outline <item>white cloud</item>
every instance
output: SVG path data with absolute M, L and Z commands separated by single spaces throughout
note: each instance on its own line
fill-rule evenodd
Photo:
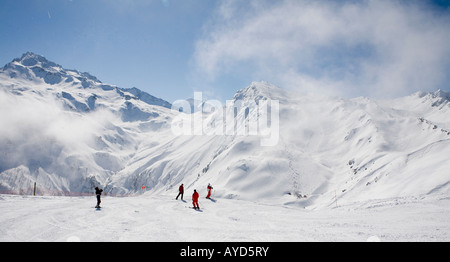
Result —
M 224 73 L 232 73 L 243 68 L 252 71 L 252 75 L 261 79 L 275 82 L 286 87 L 309 91 L 316 89 L 321 92 L 329 92 L 346 96 L 363 95 L 378 96 L 394 96 L 408 94 L 417 90 L 434 90 L 448 80 L 447 72 L 450 62 L 450 14 L 430 9 L 421 2 L 403 1 L 351 1 L 345 2 L 288 0 L 275 2 L 256 0 L 247 2 L 244 6 L 242 1 L 230 0 L 222 2 L 213 19 L 205 28 L 205 34 L 197 43 L 194 59 L 199 71 L 205 73 L 213 81 Z
M 55 141 L 66 147 L 71 151 L 75 151 L 80 148 L 84 148 L 86 144 L 90 143 L 109 121 L 116 119 L 113 114 L 105 110 L 100 110 L 84 115 L 69 111 L 64 110 L 61 104 L 51 97 L 46 98 L 37 96 L 37 98 L 24 96 L 12 95 L 0 90 L 0 122 L 3 128 L 0 129 L 0 140 L 5 141 L 14 141 L 31 145 L 42 143 L 42 140 L 49 139 Z

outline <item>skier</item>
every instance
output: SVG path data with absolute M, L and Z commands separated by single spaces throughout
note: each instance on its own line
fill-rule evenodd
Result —
M 178 198 L 181 194 L 181 200 L 183 200 L 184 188 L 183 184 L 181 184 L 179 188 L 179 193 L 176 198 L 177 201 L 178 199 Z
M 96 204 L 95 208 L 101 208 L 100 205 L 101 201 L 100 197 L 102 192 L 103 192 L 103 190 L 98 188 L 99 187 L 95 187 L 97 200 L 97 206 Z
M 211 195 L 211 192 L 213 188 L 209 183 L 207 187 L 208 190 L 208 194 L 206 198 L 209 199 L 210 199 Z
M 200 209 L 199 206 L 198 201 L 199 195 L 195 189 L 194 188 L 194 192 L 192 197 L 193 203 L 193 208 L 196 209 Z

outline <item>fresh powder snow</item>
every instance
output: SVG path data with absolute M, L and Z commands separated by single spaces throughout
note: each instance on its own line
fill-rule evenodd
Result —
M 145 194 L 137 197 L 103 197 L 101 211 L 94 209 L 96 202 L 95 197 L 76 197 L 32 196 L 0 195 L 0 225 L 0 241 L 51 241 L 86 242 L 109 241 L 190 242 L 232 242 L 325 241 L 448 241 L 450 230 L 449 215 L 450 199 L 443 196 L 439 197 L 420 196 L 364 201 L 318 210 L 310 210 L 290 205 L 282 205 L 231 199 L 218 199 L 214 202 L 201 198 L 199 202 L 202 213 L 186 207 L 192 206 L 191 199 L 185 196 L 186 203 L 180 200 L 176 201 L 172 195 L 162 195 L 154 196 Z
M 219 101 L 199 101 L 192 103 L 187 99 L 172 104 L 134 88 L 129 89 L 103 83 L 91 74 L 67 69 L 38 55 L 29 52 L 0 69 L 0 113 L 2 125 L 0 132 L 0 241 L 210 241 L 395 241 L 449 241 L 450 160 L 450 94 L 439 90 L 433 93 L 418 93 L 396 99 L 378 100 L 362 97 L 346 99 L 314 94 L 297 94 L 264 82 L 253 82 L 224 104 Z M 93 193 L 96 185 L 104 189 L 101 211 L 96 211 Z M 194 188 L 200 193 L 200 211 L 189 209 Z M 181 183 L 185 186 L 184 201 L 174 201 Z M 209 182 L 214 187 L 213 200 L 204 199 Z

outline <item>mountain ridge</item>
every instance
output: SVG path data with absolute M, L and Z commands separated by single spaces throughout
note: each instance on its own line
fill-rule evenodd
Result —
M 150 105 L 159 105 L 167 108 L 171 108 L 171 104 L 163 99 L 155 97 L 135 87 L 131 88 L 120 88 L 114 85 L 105 84 L 96 77 L 89 73 L 71 69 L 65 69 L 60 65 L 48 60 L 43 56 L 30 52 L 26 52 L 22 56 L 5 65 L 0 72 L 3 71 L 4 74 L 8 74 L 10 78 L 14 78 L 20 75 L 24 76 L 30 80 L 35 80 L 34 77 L 41 79 L 47 84 L 54 85 L 64 83 L 71 83 L 73 87 L 82 88 L 100 88 L 105 91 L 116 90 L 117 93 L 124 95 L 123 92 L 127 92 L 133 94 L 133 97 L 137 98 Z
M 432 106 L 446 95 L 442 92 L 422 96 L 415 94 L 401 98 L 380 101 L 368 98 L 345 99 L 311 95 L 297 95 L 265 82 L 254 82 L 238 91 L 224 111 L 218 110 L 204 114 L 201 110 L 189 115 L 158 105 L 151 105 L 143 101 L 146 97 L 136 89 L 122 89 L 103 84 L 73 71 L 65 71 L 60 77 L 45 79 L 47 73 L 35 76 L 36 71 L 15 61 L 0 77 L 0 111 L 4 128 L 0 133 L 0 192 L 29 193 L 33 183 L 37 183 L 40 194 L 79 194 L 91 192 L 94 186 L 102 186 L 108 194 L 118 195 L 141 194 L 144 186 L 149 194 L 171 195 L 182 182 L 187 191 L 196 189 L 201 193 L 209 182 L 214 185 L 216 197 L 251 200 L 313 208 L 331 207 L 334 199 L 341 203 L 391 197 L 450 193 L 450 178 L 447 171 L 450 167 L 446 157 L 450 149 L 450 108 L 446 102 Z M 249 133 L 249 126 L 263 121 L 279 124 L 279 141 L 270 147 L 262 146 L 260 141 L 272 133 Z M 172 132 L 173 124 L 192 124 L 189 135 L 177 135 Z M 279 102 L 278 115 L 262 119 L 260 109 L 267 107 L 273 113 L 275 100 Z M 45 70 L 50 75 L 59 73 L 59 67 L 51 61 Z M 236 127 L 224 133 L 224 125 L 234 122 Z M 44 62 L 27 60 L 26 64 L 35 67 Z M 93 82 L 87 89 L 81 84 L 84 80 Z M 13 68 L 19 68 L 12 79 Z M 224 119 L 224 114 L 235 119 Z M 31 59 L 29 53 L 25 59 Z M 72 81 L 66 81 L 71 75 Z

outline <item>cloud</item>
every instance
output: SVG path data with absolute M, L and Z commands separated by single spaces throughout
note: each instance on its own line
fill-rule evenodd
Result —
M 222 2 L 211 21 L 206 25 L 204 34 L 197 42 L 193 58 L 198 71 L 208 76 L 210 81 L 217 79 L 223 74 L 231 74 L 247 69 L 253 76 L 290 88 L 308 91 L 330 92 L 337 95 L 348 96 L 366 95 L 380 97 L 389 97 L 408 94 L 418 90 L 432 90 L 442 86 L 450 78 L 447 74 L 450 63 L 450 12 L 436 10 L 422 2 L 410 1 L 307 1 L 297 0 L 271 1 L 253 0 L 243 5 L 242 1 L 230 0 Z
M 91 153 L 96 151 L 91 147 L 96 145 L 96 139 L 118 118 L 113 113 L 102 109 L 83 114 L 65 110 L 60 102 L 49 96 L 44 96 L 37 90 L 38 95 L 22 95 L 12 94 L 4 90 L 4 86 L 0 84 L 0 123 L 2 127 L 0 131 L 0 151 L 3 155 L 0 159 L 0 172 L 23 165 L 29 168 L 31 172 L 35 172 L 39 167 L 50 173 L 56 172 L 68 176 L 72 174 L 79 177 L 79 173 L 73 167 L 77 165 L 89 165 L 89 162 L 73 162 L 77 161 L 89 161 Z
M 45 98 L 41 97 L 36 98 L 32 97 L 13 95 L 0 90 L 0 113 L 1 117 L 0 122 L 2 127 L 0 130 L 0 148 L 4 143 L 23 144 L 23 143 L 35 145 L 42 144 L 44 140 L 50 140 L 61 145 L 71 151 L 84 150 L 89 143 L 95 138 L 95 135 L 100 133 L 108 123 L 117 118 L 113 114 L 105 110 L 97 110 L 88 114 L 80 114 L 76 112 L 66 111 L 60 103 L 50 97 Z

